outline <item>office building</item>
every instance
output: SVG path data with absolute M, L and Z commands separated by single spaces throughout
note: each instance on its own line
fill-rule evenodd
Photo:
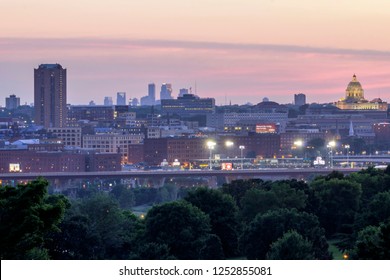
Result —
M 150 83 L 148 86 L 148 95 L 150 99 L 150 100 L 154 102 L 155 100 L 155 85 L 154 83 Z
M 59 64 L 42 64 L 36 69 L 34 69 L 34 99 L 35 115 L 34 120 L 36 125 L 41 125 L 46 128 L 51 127 L 65 127 L 67 118 L 67 109 L 66 105 L 67 101 L 67 94 L 66 81 L 67 71 Z
M 20 98 L 15 95 L 11 95 L 8 97 L 6 97 L 6 109 L 11 110 L 13 110 L 19 107 L 20 105 Z
M 302 93 L 298 93 L 300 94 L 294 94 L 294 104 L 298 106 L 301 106 L 306 104 L 306 95 Z
M 112 106 L 113 104 L 113 102 L 112 97 L 105 97 L 104 100 L 104 106 Z
M 115 104 L 120 105 L 127 105 L 126 102 L 126 92 L 118 92 L 117 95 L 117 103 Z
M 161 99 L 161 108 L 163 113 L 174 113 L 182 115 L 195 114 L 206 114 L 215 112 L 215 98 L 200 98 L 192 94 L 186 94 L 182 97 L 178 97 L 178 99 Z
M 163 83 L 161 87 L 160 95 L 160 99 L 162 100 L 167 99 L 172 99 L 172 86 L 171 84 Z
M 156 102 L 155 95 L 155 85 L 154 83 L 150 83 L 148 86 L 148 95 L 141 98 L 141 106 L 151 106 L 155 105 L 155 100 Z

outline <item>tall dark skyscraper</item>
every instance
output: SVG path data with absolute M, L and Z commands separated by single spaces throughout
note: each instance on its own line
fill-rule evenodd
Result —
M 34 69 L 34 90 L 35 124 L 44 126 L 45 128 L 52 127 L 66 127 L 67 111 L 66 103 L 67 105 L 66 78 L 66 70 L 59 64 L 40 64 L 38 69 Z
M 154 83 L 150 83 L 149 85 L 148 83 L 148 96 L 151 102 L 153 102 L 152 106 L 154 104 L 155 100 L 155 85 Z

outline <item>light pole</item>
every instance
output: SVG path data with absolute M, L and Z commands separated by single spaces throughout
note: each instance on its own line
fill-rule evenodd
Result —
M 209 151 L 210 149 L 209 162 L 209 169 L 212 170 L 212 151 L 214 148 L 216 144 L 216 143 L 212 141 L 208 141 L 207 144 Z
M 241 152 L 241 170 L 243 170 L 243 151 L 245 148 L 245 146 L 244 145 L 240 145 L 239 148 Z
M 333 147 L 337 146 L 336 145 L 336 142 L 332 140 L 332 141 L 329 142 L 327 146 L 330 150 L 329 155 L 330 153 L 330 167 L 333 168 L 333 149 L 332 151 Z
M 347 148 L 347 165 L 349 168 L 349 152 L 350 146 L 348 143 L 347 145 L 345 145 L 346 150 Z

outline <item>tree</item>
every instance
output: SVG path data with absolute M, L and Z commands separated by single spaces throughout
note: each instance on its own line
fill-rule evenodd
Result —
M 120 206 L 123 208 L 128 209 L 132 207 L 135 203 L 135 197 L 133 191 L 127 187 L 121 184 L 117 185 L 115 185 L 111 191 L 111 195 L 118 201 Z
M 262 179 L 256 179 L 244 180 L 240 179 L 238 180 L 234 180 L 230 183 L 226 184 L 223 184 L 222 188 L 222 192 L 231 195 L 236 202 L 236 204 L 240 207 L 241 207 L 240 202 L 241 198 L 245 195 L 246 191 L 252 188 L 266 188 L 269 184 L 271 182 L 260 180 Z
M 261 189 L 257 189 L 253 188 L 248 190 L 243 197 L 240 202 L 242 209 L 241 216 L 244 221 L 250 221 L 259 213 L 264 213 L 270 210 L 281 208 L 291 208 L 302 209 L 306 206 L 307 195 L 301 190 L 294 188 L 290 186 L 290 181 L 276 181 L 272 183 L 270 189 L 266 188 Z M 291 181 L 291 185 L 295 183 L 294 181 Z
M 329 236 L 338 233 L 351 233 L 353 224 L 360 205 L 360 199 L 362 191 L 361 185 L 346 179 L 333 179 L 327 180 L 322 178 L 312 182 L 311 186 L 314 190 L 314 195 L 318 200 L 318 209 L 314 211 Z
M 210 221 L 208 216 L 198 208 L 185 201 L 175 201 L 156 206 L 149 210 L 145 219 L 145 238 L 147 242 L 153 242 L 159 244 L 166 244 L 170 250 L 170 254 L 179 259 L 201 259 L 205 256 L 202 253 L 211 230 Z
M 48 195 L 47 190 L 48 182 L 41 178 L 20 186 L 14 187 L 6 186 L 0 189 L 0 246 L 1 250 L 0 255 L 0 259 L 15 259 L 48 258 L 47 243 L 46 237 L 51 233 L 59 230 L 58 225 L 61 221 L 64 215 L 65 208 L 69 206 L 68 200 L 62 196 L 56 196 Z
M 380 226 L 374 227 L 376 226 L 368 226 L 359 232 L 356 242 L 354 250 L 351 257 L 357 259 L 367 259 L 365 260 L 374 259 L 382 259 L 382 249 L 380 245 L 381 241 L 380 232 Z
M 314 260 L 313 248 L 312 243 L 294 230 L 291 230 L 286 233 L 279 239 L 272 243 L 270 249 L 267 254 L 267 259 L 272 260 Z
M 189 192 L 185 198 L 186 201 L 197 207 L 209 216 L 212 230 L 212 232 L 219 237 L 223 247 L 223 251 L 226 257 L 231 257 L 237 255 L 238 245 L 239 226 L 238 217 L 238 208 L 233 198 L 229 195 L 225 194 L 218 190 L 214 190 L 206 188 L 198 188 Z
M 61 232 L 57 233 L 52 236 L 53 241 L 50 248 L 50 253 L 57 259 L 126 259 L 133 251 L 137 251 L 138 247 L 138 241 L 143 233 L 143 228 L 141 223 L 138 218 L 129 211 L 122 210 L 116 201 L 109 195 L 103 193 L 79 202 L 73 201 L 72 207 L 68 211 L 64 220 L 60 225 Z
M 323 229 L 321 228 L 317 217 L 313 215 L 293 209 L 277 209 L 279 210 L 269 211 L 263 214 L 258 214 L 255 218 L 246 228 L 240 238 L 240 247 L 245 256 L 249 259 L 265 259 L 271 244 L 281 237 L 290 230 L 294 230 L 313 243 L 313 251 L 315 259 L 329 259 L 330 257 L 328 250 L 328 246 Z
M 376 194 L 372 198 L 365 206 L 359 215 L 357 224 L 358 228 L 360 228 L 371 225 L 375 225 L 376 226 L 383 222 L 386 222 L 390 217 L 390 191 L 385 192 L 381 192 Z

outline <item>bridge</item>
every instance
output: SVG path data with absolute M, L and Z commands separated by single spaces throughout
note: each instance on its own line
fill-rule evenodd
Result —
M 347 174 L 361 170 L 361 168 L 336 168 L 331 169 L 327 168 L 282 168 L 231 170 L 157 170 L 145 171 L 141 170 L 131 171 L 90 172 L 58 172 L 36 173 L 0 173 L 0 180 L 10 183 L 23 182 L 35 179 L 38 177 L 44 177 L 55 185 L 59 187 L 66 182 L 78 180 L 93 180 L 97 179 L 102 180 L 110 179 L 117 180 L 131 180 L 139 182 L 153 182 L 153 185 L 159 186 L 163 185 L 166 179 L 173 178 L 202 178 L 207 180 L 210 186 L 216 186 L 218 182 L 229 182 L 236 179 L 243 179 L 260 178 L 264 180 L 293 179 L 306 179 L 321 175 L 326 175 L 335 170 Z

